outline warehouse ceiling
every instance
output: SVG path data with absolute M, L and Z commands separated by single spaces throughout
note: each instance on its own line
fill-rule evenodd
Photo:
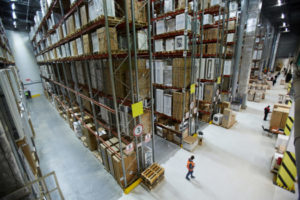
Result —
M 267 17 L 274 26 L 274 27 L 283 31 L 287 28 L 287 30 L 293 33 L 300 33 L 300 0 L 263 0 L 262 8 L 262 12 L 265 17 Z M 284 26 L 284 22 L 285 24 L 287 26 Z
M 6 29 L 9 29 L 23 31 L 28 31 L 30 30 L 30 26 L 34 24 L 34 16 L 37 10 L 40 10 L 40 7 L 39 0 L 0 0 L 0 17 Z M 14 9 L 16 15 L 16 19 L 13 19 L 13 11 Z M 14 25 L 14 21 L 15 21 L 16 27 L 16 29 Z

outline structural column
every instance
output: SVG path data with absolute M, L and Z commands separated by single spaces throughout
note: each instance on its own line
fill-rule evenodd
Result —
M 246 107 L 247 96 L 249 80 L 250 76 L 252 62 L 253 50 L 255 40 L 255 36 L 258 19 L 261 11 L 261 0 L 251 0 L 248 4 L 248 9 L 247 13 L 248 17 L 247 22 L 247 26 L 245 30 L 244 37 L 244 43 L 242 51 L 242 58 L 239 76 L 238 92 L 238 96 L 242 101 L 242 108 L 245 109 Z
M 280 32 L 277 32 L 275 36 L 274 37 L 274 41 L 272 49 L 271 53 L 272 52 L 270 60 L 270 70 L 273 71 L 274 69 L 274 65 L 276 57 L 278 47 L 281 34 Z

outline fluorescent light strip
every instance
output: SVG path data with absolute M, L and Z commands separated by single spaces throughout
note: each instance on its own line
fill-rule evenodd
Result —
M 11 5 L 12 10 L 15 10 L 15 4 L 13 2 Z

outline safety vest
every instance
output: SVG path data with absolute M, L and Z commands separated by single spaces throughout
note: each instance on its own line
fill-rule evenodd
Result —
M 193 161 L 190 161 L 190 158 L 187 162 L 187 167 L 189 171 L 193 171 L 193 169 L 195 165 Z M 190 168 L 190 165 L 192 165 L 192 168 Z

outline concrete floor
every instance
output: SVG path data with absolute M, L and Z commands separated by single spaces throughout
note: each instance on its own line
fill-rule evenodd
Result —
M 31 105 L 33 123 L 37 133 L 36 143 L 42 170 L 45 173 L 55 170 L 60 184 L 66 199 L 131 199 L 194 199 L 203 199 L 208 200 L 212 199 L 279 200 L 288 200 L 297 199 L 296 195 L 273 185 L 270 170 L 271 158 L 275 151 L 275 138 L 271 138 L 262 134 L 261 124 L 268 126 L 268 122 L 263 122 L 263 108 L 268 104 L 273 105 L 278 100 L 278 94 L 284 92 L 283 86 L 277 84 L 273 89 L 268 91 L 265 100 L 260 103 L 248 102 L 248 108 L 236 114 L 238 123 L 230 129 L 225 129 L 218 126 L 211 125 L 204 129 L 204 144 L 196 149 L 194 153 L 196 166 L 194 174 L 197 178 L 189 182 L 184 178 L 186 173 L 186 160 L 192 154 L 157 137 L 156 152 L 157 160 L 165 169 L 165 180 L 150 193 L 139 186 L 128 195 L 123 194 L 120 188 L 114 180 L 97 161 L 89 150 L 82 145 L 73 132 L 44 97 L 34 99 Z

